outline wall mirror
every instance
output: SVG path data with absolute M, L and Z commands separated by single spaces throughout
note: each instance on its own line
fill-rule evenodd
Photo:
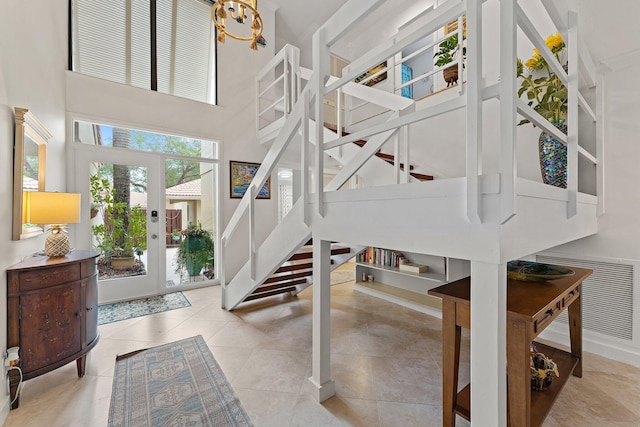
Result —
M 13 202 L 13 240 L 18 240 L 38 235 L 43 232 L 42 226 L 37 224 L 30 224 L 25 205 L 25 193 L 31 191 L 45 191 L 46 143 L 52 136 L 43 125 L 25 108 L 15 107 L 14 173 Z

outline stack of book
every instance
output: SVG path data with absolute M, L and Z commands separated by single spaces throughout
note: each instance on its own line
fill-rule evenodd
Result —
M 424 265 L 417 264 L 410 262 L 403 262 L 405 263 L 401 263 L 398 267 L 400 271 L 401 271 L 420 274 L 418 273 L 424 273 L 428 271 L 428 267 Z

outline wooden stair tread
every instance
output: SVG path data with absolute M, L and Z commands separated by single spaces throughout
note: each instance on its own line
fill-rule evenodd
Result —
M 294 261 L 290 262 L 288 261 L 286 262 L 273 273 L 275 274 L 281 273 L 283 272 L 300 270 L 307 269 L 311 269 L 313 265 L 313 262 L 303 262 L 298 262 Z
M 294 279 L 296 280 L 291 280 L 275 284 L 269 285 L 262 285 L 255 289 L 251 294 L 258 294 L 275 290 L 287 287 L 291 287 L 299 284 L 303 284 L 307 283 L 307 279 Z
M 281 294 L 291 292 L 295 292 L 297 288 L 293 287 L 289 287 L 285 288 L 279 289 L 273 291 L 255 294 L 251 294 L 244 299 L 244 301 L 249 301 L 253 300 Z
M 422 174 L 411 172 L 410 171 L 410 175 L 415 178 L 423 181 L 432 180 L 433 180 L 433 176 L 431 175 Z
M 287 280 L 300 278 L 303 277 L 308 277 L 312 275 L 312 271 L 310 268 L 309 270 L 305 270 L 294 272 L 286 272 L 278 274 L 274 274 L 264 281 L 264 285 L 265 284 L 280 282 Z

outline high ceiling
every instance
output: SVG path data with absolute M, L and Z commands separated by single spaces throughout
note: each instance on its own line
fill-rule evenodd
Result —
M 629 54 L 636 58 L 640 56 L 640 26 L 636 23 L 640 13 L 640 0 L 567 0 L 571 7 L 578 11 L 582 35 L 596 63 L 612 58 L 617 59 L 622 55 Z M 286 43 L 294 44 L 304 50 L 309 49 L 313 33 L 347 1 L 341 0 L 304 1 L 300 0 L 267 0 L 280 7 L 276 13 L 276 48 L 278 49 Z M 416 11 L 437 3 L 443 4 L 445 0 L 387 0 L 369 20 L 372 24 L 367 27 L 372 31 L 380 29 L 384 23 L 405 22 L 415 15 Z M 350 40 L 364 35 L 350 34 Z M 348 51 L 348 46 L 341 46 L 342 51 Z M 531 1 L 540 2 L 540 0 L 526 0 Z

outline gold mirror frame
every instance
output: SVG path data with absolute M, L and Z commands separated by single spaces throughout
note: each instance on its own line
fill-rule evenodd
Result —
M 45 191 L 46 143 L 52 136 L 44 126 L 30 113 L 28 109 L 17 107 L 15 109 L 15 134 L 14 157 L 13 208 L 13 231 L 12 236 L 13 240 L 18 240 L 38 235 L 43 232 L 42 227 L 25 227 L 23 211 L 24 204 L 25 166 L 25 157 L 27 153 L 27 144 L 32 142 L 36 144 L 38 160 L 37 183 L 37 191 Z

